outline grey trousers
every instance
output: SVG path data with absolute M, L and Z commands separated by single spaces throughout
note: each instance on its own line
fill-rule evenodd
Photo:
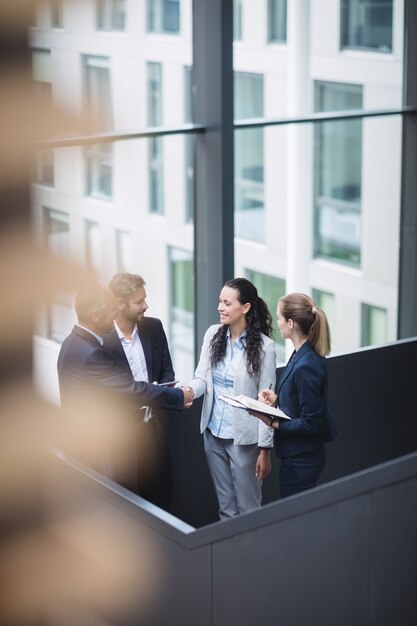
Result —
M 259 453 L 258 444 L 242 445 L 234 445 L 233 439 L 222 439 L 213 435 L 207 428 L 204 432 L 204 447 L 210 471 L 215 488 L 219 504 L 219 519 L 225 519 L 260 507 L 262 496 L 262 482 L 255 477 L 256 463 Z

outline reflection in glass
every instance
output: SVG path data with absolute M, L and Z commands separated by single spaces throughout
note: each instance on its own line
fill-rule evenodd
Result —
M 235 145 L 234 153 L 235 157 L 235 232 L 237 236 L 258 241 L 263 241 L 265 236 L 264 207 L 264 129 L 258 128 L 245 130 L 237 130 L 234 137 Z M 263 75 L 257 74 L 235 72 L 234 77 L 235 94 L 234 99 L 234 114 L 236 120 L 240 120 L 259 117 L 263 117 Z
M 361 197 L 362 175 L 362 120 L 347 120 L 346 121 L 324 122 L 315 126 L 315 204 L 316 222 L 314 248 L 315 256 L 327 258 L 359 267 L 361 259 Z M 316 111 L 333 111 L 362 108 L 362 86 L 334 83 L 316 82 Z
M 341 48 L 371 49 L 383 52 L 392 52 L 393 5 L 393 0 L 342 0 L 341 5 Z

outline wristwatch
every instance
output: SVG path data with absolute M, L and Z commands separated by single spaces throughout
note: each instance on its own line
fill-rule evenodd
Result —
M 269 425 L 272 429 L 273 427 L 274 422 L 278 421 L 277 418 L 271 417 L 270 419 L 270 423 Z

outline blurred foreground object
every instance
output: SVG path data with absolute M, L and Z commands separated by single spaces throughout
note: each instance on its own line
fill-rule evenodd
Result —
M 58 129 L 63 134 L 87 127 L 83 121 L 34 99 L 27 43 L 29 25 L 38 3 L 31 0 L 3 0 L 0 4 L 0 179 L 0 275 L 3 296 L 0 314 L 0 623 L 8 626 L 63 623 L 63 619 L 72 626 L 95 622 L 97 617 L 105 623 L 127 609 L 130 603 L 142 602 L 156 584 L 158 568 L 157 550 L 150 538 L 133 539 L 129 527 L 95 511 L 93 532 L 91 509 L 79 509 L 69 496 L 71 492 L 65 482 L 58 480 L 56 467 L 59 462 L 51 456 L 50 449 L 69 447 L 92 458 L 107 454 L 109 447 L 125 443 L 109 406 L 98 405 L 96 409 L 107 415 L 100 430 L 95 421 L 97 413 L 86 422 L 75 406 L 71 421 L 35 394 L 32 381 L 32 341 L 34 317 L 38 307 L 63 290 L 72 291 L 88 284 L 92 276 L 62 260 L 48 256 L 34 245 L 31 230 L 29 175 L 32 168 L 35 141 L 52 138 Z M 45 497 L 52 487 L 59 496 L 59 506 L 52 506 Z

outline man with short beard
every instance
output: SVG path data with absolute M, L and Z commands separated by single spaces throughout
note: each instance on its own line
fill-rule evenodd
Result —
M 112 277 L 109 286 L 117 299 L 117 311 L 114 323 L 114 330 L 105 336 L 105 346 L 112 354 L 124 371 L 131 373 L 135 380 L 159 384 L 173 382 L 175 377 L 165 332 L 159 319 L 145 316 L 148 306 L 146 300 L 145 281 L 139 274 L 119 273 Z M 141 423 L 138 438 L 145 436 L 149 452 L 144 460 L 143 446 L 138 448 L 137 469 L 136 479 L 126 487 L 164 509 L 169 511 L 172 494 L 172 469 L 164 425 L 164 411 L 146 408 L 140 417 Z

